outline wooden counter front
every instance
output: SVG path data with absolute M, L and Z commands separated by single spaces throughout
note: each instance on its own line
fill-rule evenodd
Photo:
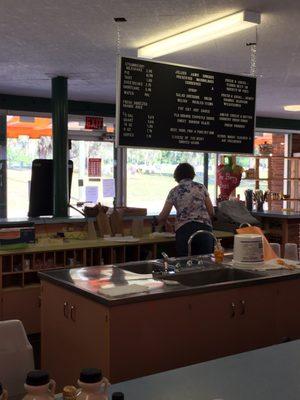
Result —
M 181 295 L 145 301 L 116 305 L 112 307 L 107 306 L 49 281 L 42 280 L 42 368 L 47 369 L 57 382 L 60 390 L 65 384 L 75 384 L 82 367 L 98 367 L 114 383 L 180 367 L 228 355 L 235 354 L 300 337 L 299 323 L 295 316 L 299 308 L 290 303 L 299 304 L 300 277 L 291 280 L 268 283 L 237 288 L 199 293 Z

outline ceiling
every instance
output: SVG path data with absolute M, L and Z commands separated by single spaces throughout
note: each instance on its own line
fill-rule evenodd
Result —
M 258 81 L 257 86 L 257 115 L 299 119 L 300 114 L 283 111 L 283 104 L 300 104 L 300 3 L 296 0 L 210 0 L 35 0 L 2 0 L 0 4 L 0 93 L 9 94 L 51 97 L 51 77 L 60 75 L 69 77 L 69 98 L 75 100 L 115 103 L 117 25 L 112 18 L 124 16 L 128 21 L 120 25 L 121 35 L 121 54 L 127 56 L 136 56 L 137 47 L 178 32 L 244 9 L 261 12 L 263 20 L 258 28 L 257 64 Z M 255 27 L 251 29 L 205 44 L 159 58 L 158 60 L 195 66 L 219 71 L 248 74 L 250 70 L 250 49 L 245 43 L 255 41 Z

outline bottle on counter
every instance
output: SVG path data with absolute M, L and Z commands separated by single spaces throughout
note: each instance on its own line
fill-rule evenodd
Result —
M 0 382 L 0 400 L 7 400 L 8 398 L 8 394 L 6 390 L 2 388 L 4 387 L 2 385 Z
M 49 373 L 45 371 L 39 370 L 35 370 L 28 373 L 24 387 L 27 393 L 23 398 L 23 400 L 53 400 L 55 395 L 56 384 L 54 380 L 50 379 Z
M 78 390 L 75 386 L 68 385 L 63 388 L 63 393 L 62 391 L 63 396 L 63 400 L 74 400 L 76 399 L 76 395 Z
M 124 400 L 124 394 L 121 392 L 114 392 L 112 395 L 112 400 Z
M 108 387 L 110 384 L 107 378 L 103 377 L 101 370 L 94 368 L 86 368 L 81 371 L 79 381 L 78 379 L 78 384 L 80 388 L 77 392 L 76 396 L 76 400 L 108 400 Z
M 216 264 L 217 263 L 222 263 L 224 259 L 224 249 L 221 244 L 221 239 L 218 239 L 214 249 L 214 255 Z

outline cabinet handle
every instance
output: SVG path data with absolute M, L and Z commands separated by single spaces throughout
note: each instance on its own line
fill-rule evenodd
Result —
M 70 310 L 68 302 L 64 302 L 63 307 L 63 311 L 64 317 L 68 319 L 69 318 Z
M 236 313 L 236 305 L 233 301 L 231 304 L 231 318 L 234 318 Z
M 241 310 L 240 315 L 245 315 L 246 311 L 246 304 L 245 300 L 241 300 L 240 302 L 241 306 Z
M 71 318 L 74 323 L 76 320 L 76 310 L 75 306 L 72 305 L 71 308 Z

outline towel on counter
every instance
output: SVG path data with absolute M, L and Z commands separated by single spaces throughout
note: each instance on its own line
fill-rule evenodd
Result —
M 120 285 L 107 288 L 102 288 L 98 290 L 99 294 L 102 294 L 106 296 L 112 297 L 116 297 L 131 294 L 135 294 L 145 292 L 149 290 L 150 289 L 146 286 L 135 284 L 127 285 L 129 284 L 125 285 Z

